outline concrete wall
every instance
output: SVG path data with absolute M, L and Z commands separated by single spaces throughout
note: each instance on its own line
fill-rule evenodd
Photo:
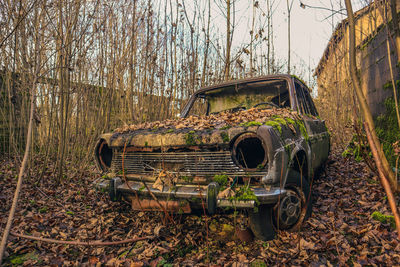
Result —
M 386 112 L 384 102 L 386 98 L 393 96 L 393 88 L 384 89 L 384 85 L 391 81 L 390 69 L 387 45 L 387 28 L 385 27 L 362 49 L 358 52 L 358 58 L 361 74 L 361 84 L 371 110 L 371 112 L 375 117 Z M 392 42 L 389 42 L 390 51 L 390 55 L 393 71 L 395 81 L 398 79 L 398 70 L 396 66 L 397 58 Z
M 353 119 L 357 116 L 356 111 L 357 102 L 351 82 L 349 71 L 348 39 L 349 31 L 347 20 L 343 20 L 337 27 L 316 69 L 315 74 L 317 76 L 318 92 L 318 96 L 317 103 L 322 117 L 326 119 L 328 126 L 335 134 L 334 141 L 345 143 L 351 138 L 353 131 Z M 356 54 L 357 64 L 360 74 L 362 88 L 369 104 L 373 115 L 375 117 L 385 112 L 384 102 L 387 97 L 392 96 L 393 92 L 391 89 L 385 91 L 382 87 L 390 81 L 390 75 L 386 42 L 388 34 L 381 11 L 373 4 L 359 11 L 355 14 L 356 18 L 356 40 L 357 52 Z M 395 76 L 395 80 L 398 79 L 398 71 L 396 67 L 397 59 L 391 43 L 390 48 L 391 59 Z M 400 0 L 398 0 L 398 9 L 400 9 Z

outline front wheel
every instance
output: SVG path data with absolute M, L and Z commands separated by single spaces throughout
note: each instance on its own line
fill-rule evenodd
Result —
M 271 240 L 275 238 L 276 233 L 273 221 L 273 210 L 272 206 L 268 205 L 261 205 L 258 207 L 258 211 L 255 212 L 254 210 L 249 211 L 250 228 L 256 238 L 265 241 Z
M 265 241 L 275 239 L 277 229 L 282 230 L 294 231 L 299 229 L 304 221 L 308 219 L 311 215 L 312 209 L 311 191 L 310 186 L 306 179 L 299 172 L 291 170 L 289 173 L 285 188 L 287 192 L 275 206 L 265 205 L 258 206 L 258 212 L 254 212 L 253 210 L 249 211 L 250 227 L 253 233 L 256 238 Z
M 312 206 L 311 191 L 310 186 L 306 179 L 299 172 L 291 170 L 288 175 L 287 181 L 285 187 L 287 192 L 285 196 L 277 203 L 273 210 L 275 221 L 276 227 L 281 230 L 285 230 L 294 231 L 299 229 L 305 220 L 306 221 L 311 215 L 312 210 Z

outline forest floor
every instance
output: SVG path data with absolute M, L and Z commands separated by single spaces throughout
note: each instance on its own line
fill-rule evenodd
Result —
M 174 223 L 164 223 L 164 213 L 158 212 L 132 211 L 127 203 L 110 202 L 106 194 L 93 189 L 92 183 L 96 178 L 95 170 L 77 171 L 70 167 L 63 184 L 57 185 L 53 177 L 51 164 L 46 170 L 38 169 L 43 164 L 34 164 L 25 180 L 13 225 L 12 231 L 37 236 L 63 240 L 100 240 L 107 241 L 154 235 L 154 239 L 129 244 L 106 247 L 88 247 L 52 244 L 24 239 L 10 236 L 4 265 L 29 265 L 129 266 L 198 265 L 231 266 L 301 265 L 320 266 L 345 265 L 384 265 L 391 266 L 400 264 L 400 244 L 395 231 L 390 224 L 375 220 L 371 217 L 372 213 L 378 211 L 384 214 L 390 214 L 386 197 L 377 177 L 368 170 L 364 163 L 343 157 L 337 152 L 331 155 L 325 171 L 313 184 L 313 213 L 300 232 L 280 232 L 275 240 L 265 242 L 257 240 L 249 243 L 241 242 L 234 234 L 234 226 L 240 215 L 228 214 L 210 216 L 194 215 L 177 215 L 173 217 Z M 0 160 L 0 233 L 3 232 L 15 188 L 18 168 L 14 161 Z

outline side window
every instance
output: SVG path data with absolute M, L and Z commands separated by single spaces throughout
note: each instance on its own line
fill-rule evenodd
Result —
M 316 108 L 313 101 L 309 91 L 308 88 L 303 87 L 304 97 L 305 95 L 305 100 L 310 109 L 310 113 L 309 114 L 316 116 L 318 116 L 318 114 L 316 110 Z
M 296 81 L 295 84 L 295 86 L 296 94 L 299 106 L 300 112 L 303 114 L 311 114 L 310 111 L 309 107 L 305 99 L 303 87 L 301 84 Z
M 198 116 L 205 115 L 207 112 L 208 114 L 208 105 L 207 101 L 203 98 L 200 98 L 200 97 L 196 99 L 191 108 L 189 111 L 187 116 Z
M 308 89 L 302 84 L 296 81 L 295 83 L 296 93 L 299 104 L 300 111 L 304 114 L 310 114 L 308 115 L 318 116 L 316 109 Z

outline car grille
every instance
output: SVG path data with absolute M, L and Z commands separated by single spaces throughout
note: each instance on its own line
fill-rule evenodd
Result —
M 229 151 L 208 152 L 169 152 L 165 153 L 143 152 L 126 152 L 123 156 L 123 152 L 114 151 L 112 163 L 112 168 L 115 173 L 120 173 L 122 170 L 122 161 L 124 164 L 125 174 L 148 175 L 153 175 L 159 173 L 164 170 L 172 174 L 176 174 L 180 176 L 213 176 L 216 174 L 223 174 L 235 176 L 248 176 L 249 174 L 237 166 L 233 161 Z M 266 175 L 266 172 L 260 172 L 252 173 L 251 176 L 261 176 Z

